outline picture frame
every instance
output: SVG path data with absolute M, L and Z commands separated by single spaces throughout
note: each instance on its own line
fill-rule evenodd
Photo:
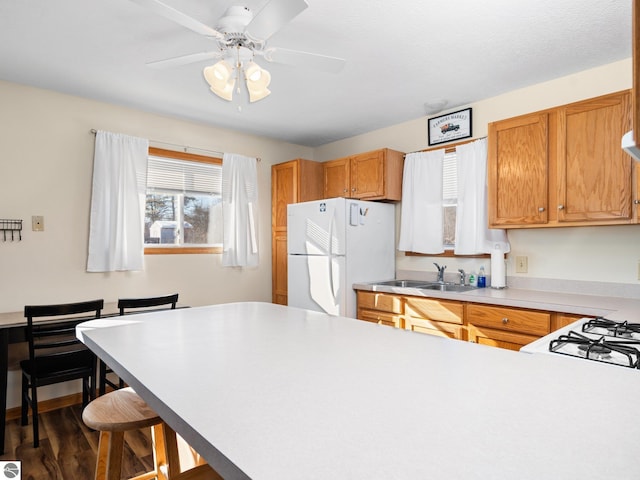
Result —
M 428 145 L 431 146 L 472 137 L 472 108 L 467 108 L 428 119 Z

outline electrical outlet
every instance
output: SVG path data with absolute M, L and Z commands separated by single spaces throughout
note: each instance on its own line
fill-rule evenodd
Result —
M 516 273 L 527 273 L 528 271 L 528 257 L 526 256 L 516 256 Z
M 42 216 L 32 216 L 32 231 L 44 231 L 44 217 Z

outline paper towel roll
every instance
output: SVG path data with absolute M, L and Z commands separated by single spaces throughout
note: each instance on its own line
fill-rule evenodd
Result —
M 506 266 L 505 262 L 504 253 L 500 248 L 496 248 L 494 247 L 491 252 L 491 288 L 502 288 L 506 287 Z

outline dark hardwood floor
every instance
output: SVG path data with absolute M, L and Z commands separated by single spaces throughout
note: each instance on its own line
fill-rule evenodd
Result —
M 40 446 L 33 449 L 32 424 L 22 427 L 19 419 L 6 421 L 6 453 L 0 456 L 0 460 L 20 460 L 22 468 L 22 480 L 88 480 L 93 478 L 94 474 L 98 441 L 98 432 L 89 430 L 84 424 L 81 417 L 82 411 L 81 405 L 76 405 L 40 414 Z M 151 470 L 153 466 L 150 428 L 125 434 L 125 451 L 123 461 L 122 478 L 128 478 Z

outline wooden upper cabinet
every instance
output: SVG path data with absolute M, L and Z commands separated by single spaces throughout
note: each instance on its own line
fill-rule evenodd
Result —
M 404 154 L 390 149 L 382 149 L 368 152 L 330 161 L 324 163 L 324 197 L 329 198 L 338 197 L 355 198 L 365 200 L 386 200 L 397 201 L 401 200 L 403 167 L 404 163 Z
M 629 221 L 632 216 L 632 158 L 622 150 L 620 142 L 623 134 L 631 129 L 631 96 L 629 92 L 622 92 L 573 104 L 560 108 L 558 118 L 558 222 L 587 221 Z
M 287 277 L 287 205 L 307 201 L 319 199 L 323 197 L 322 181 L 323 163 L 300 159 L 296 159 L 284 163 L 273 165 L 271 169 L 272 193 L 272 299 L 273 303 L 286 305 L 288 300 L 287 295 L 288 288 Z
M 500 228 L 519 228 L 638 223 L 633 196 L 637 181 L 632 158 L 621 149 L 621 139 L 624 133 L 631 129 L 631 96 L 629 91 L 623 91 L 489 124 L 488 153 L 488 213 L 490 226 Z
M 494 226 L 502 226 L 532 224 L 543 224 L 547 222 L 548 202 L 548 141 L 549 113 L 543 112 L 492 123 L 489 125 L 488 148 L 488 174 L 489 188 L 488 193 L 489 223 Z
M 347 157 L 326 162 L 323 164 L 324 170 L 324 198 L 349 197 L 350 189 L 350 159 Z

